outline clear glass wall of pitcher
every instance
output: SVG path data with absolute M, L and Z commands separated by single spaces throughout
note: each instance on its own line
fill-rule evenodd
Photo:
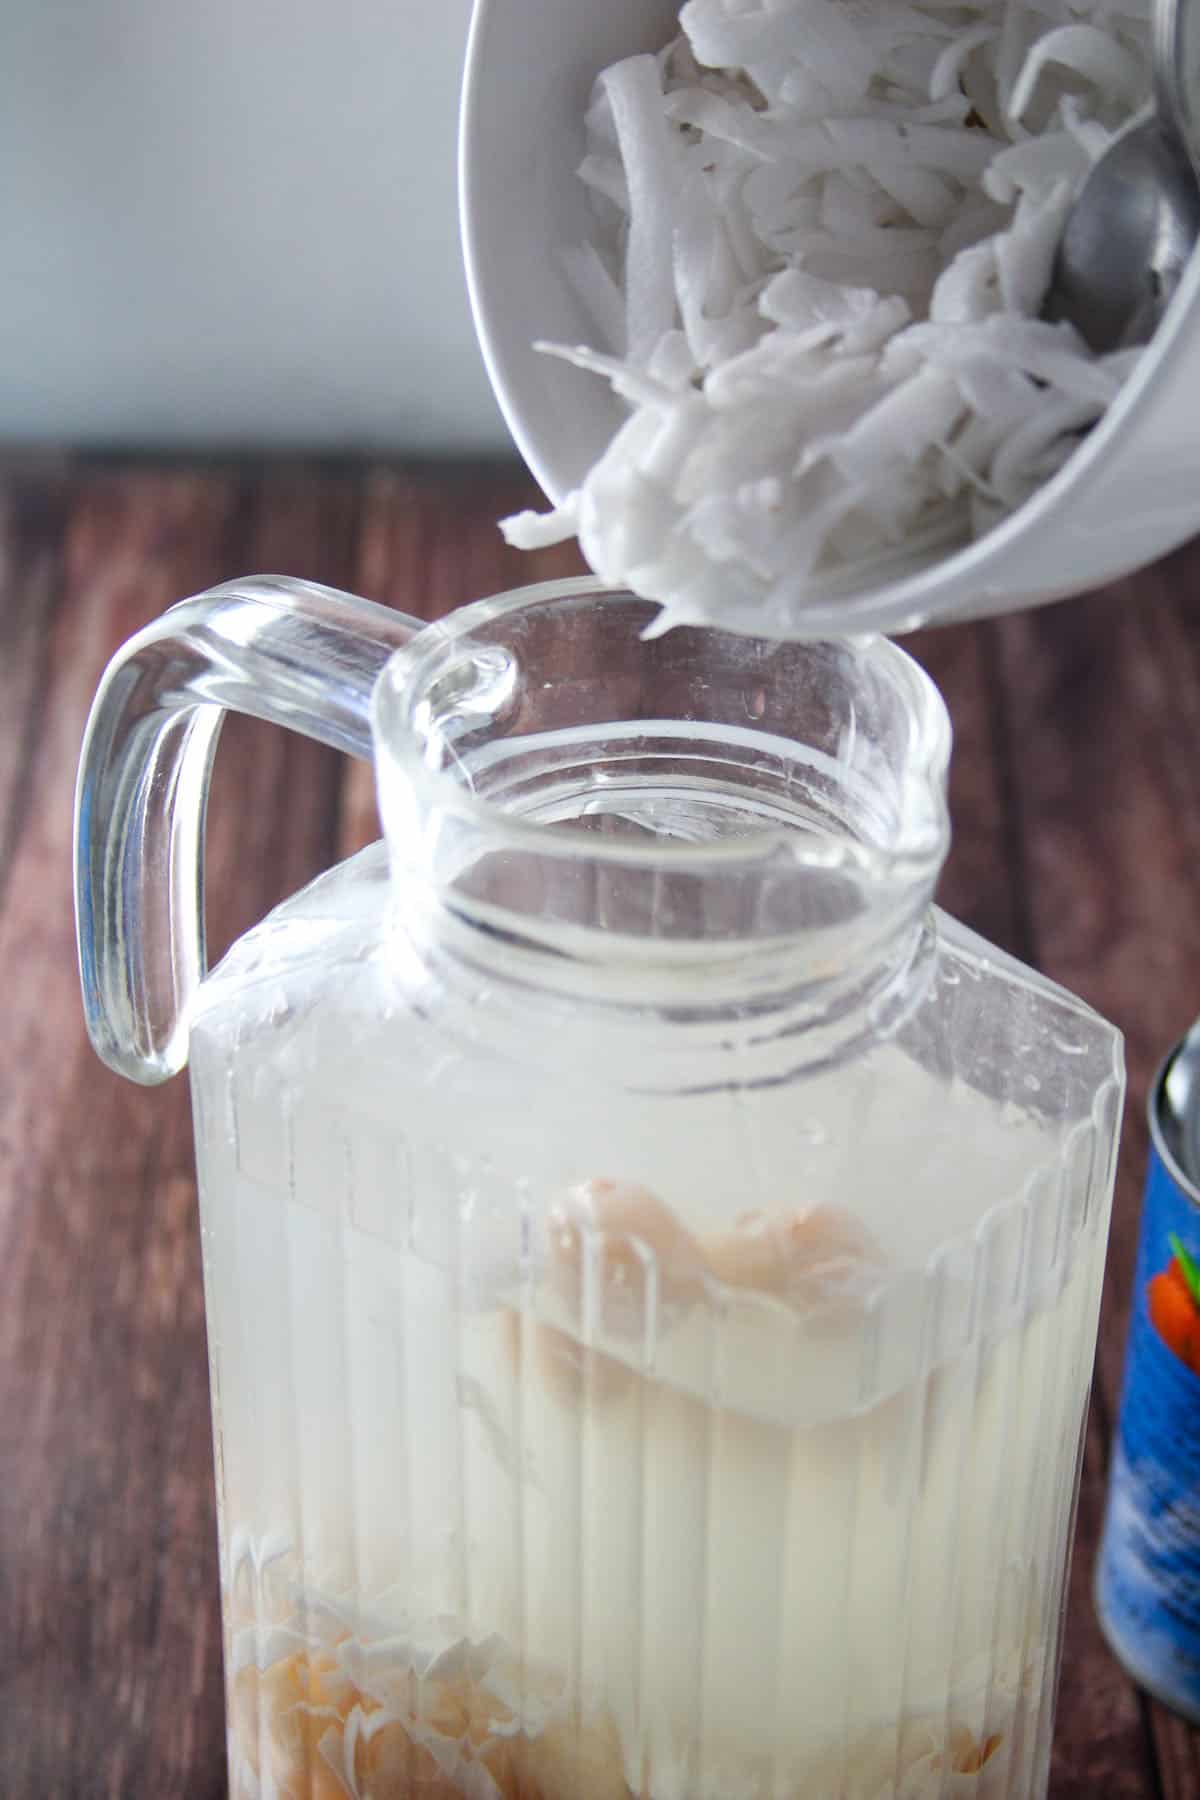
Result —
M 428 629 L 303 584 L 241 583 L 174 610 L 117 659 L 96 705 L 81 773 L 78 878 L 85 997 L 96 1047 L 127 1075 L 155 1080 L 191 1060 L 219 1493 L 232 1785 L 236 1796 L 559 1800 L 874 1800 L 1045 1795 L 1064 1584 L 1105 1246 L 1123 1073 L 1118 1035 L 1084 1006 L 930 907 L 946 845 L 946 712 L 919 668 L 889 643 L 781 645 L 702 630 L 645 638 L 652 607 L 581 583 L 482 603 Z M 367 756 L 369 708 L 386 839 L 285 903 L 204 979 L 198 872 L 207 773 L 222 707 L 258 712 Z

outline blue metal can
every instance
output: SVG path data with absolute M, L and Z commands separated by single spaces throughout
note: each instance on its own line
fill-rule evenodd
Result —
M 1122 1401 L 1112 1454 L 1107 1511 L 1096 1579 L 1096 1600 L 1100 1621 L 1113 1650 L 1135 1680 L 1170 1707 L 1200 1724 L 1200 1186 L 1196 1164 L 1200 1133 L 1200 1084 L 1196 1082 L 1195 1041 L 1190 1037 L 1169 1056 L 1152 1088 L 1149 1108 L 1151 1148 L 1140 1235 Z

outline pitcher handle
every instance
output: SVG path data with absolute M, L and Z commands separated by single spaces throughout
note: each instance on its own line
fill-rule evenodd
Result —
M 229 709 L 280 724 L 361 759 L 372 757 L 369 708 L 373 686 L 387 659 L 422 627 L 391 609 L 315 584 L 271 575 L 233 581 L 175 605 L 122 647 L 105 671 L 86 728 L 76 790 L 74 870 L 78 951 L 87 1030 L 96 1052 L 114 1071 L 145 1085 L 164 1082 L 186 1063 L 190 1004 L 205 971 L 203 847 L 211 770 L 222 718 Z

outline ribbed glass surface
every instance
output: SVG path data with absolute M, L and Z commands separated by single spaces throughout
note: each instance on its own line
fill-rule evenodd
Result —
M 863 1075 L 834 1071 L 840 1102 L 822 1105 L 821 1082 L 616 1101 L 552 1082 L 517 1115 L 521 1069 L 488 1078 L 443 1036 L 355 1025 L 354 985 L 376 977 L 343 969 L 343 1006 L 320 1018 L 258 984 L 250 1027 L 215 1011 L 196 1025 L 193 1053 L 220 1494 L 233 1794 L 555 1800 L 923 1800 L 955 1795 L 1027 1800 L 1046 1793 L 1062 1592 L 1095 1330 L 1120 1082 L 1110 1073 L 1081 1118 L 1053 1123 L 922 1068 L 894 1046 Z M 935 1101 L 947 1154 L 925 1142 Z M 396 1055 L 386 1078 L 376 1059 L 389 1030 Z

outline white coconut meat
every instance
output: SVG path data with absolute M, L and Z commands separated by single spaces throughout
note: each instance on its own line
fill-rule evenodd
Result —
M 1150 92 L 1147 0 L 750 0 L 687 0 L 678 37 L 661 55 L 628 58 L 599 77 L 588 113 L 588 152 L 580 173 L 595 198 L 596 240 L 573 251 L 568 269 L 598 329 L 590 347 L 539 346 L 610 380 L 630 416 L 578 490 L 550 514 L 523 513 L 503 523 L 509 542 L 532 549 L 575 536 L 596 574 L 662 604 L 661 625 L 703 621 L 782 634 L 803 633 L 806 601 L 873 585 L 939 559 L 1020 505 L 1059 468 L 1118 392 L 1137 355 L 1094 356 L 1072 327 L 1039 319 L 1062 226 L 1090 166 Z

